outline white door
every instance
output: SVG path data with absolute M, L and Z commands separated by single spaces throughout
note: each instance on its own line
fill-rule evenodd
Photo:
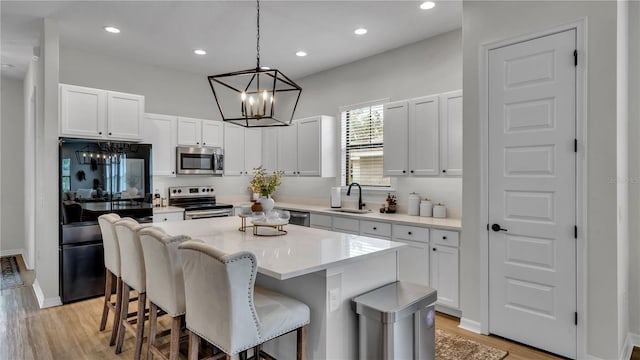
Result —
M 201 139 L 202 121 L 198 119 L 182 117 L 178 117 L 177 136 L 177 142 L 179 146 L 196 146 L 200 145 Z
M 321 134 L 321 116 L 299 120 L 297 125 L 298 127 L 298 174 L 305 176 L 320 176 L 321 146 L 320 142 Z
M 445 176 L 462 176 L 462 153 L 463 149 L 462 138 L 462 91 L 454 91 L 440 95 L 440 109 L 441 113 L 440 120 L 441 142 L 441 149 L 440 153 L 441 161 L 441 173 Z
M 383 171 L 384 176 L 400 176 L 407 175 L 408 165 L 408 104 L 404 101 L 389 103 L 384 105 L 384 121 L 383 125 L 384 137 L 383 152 L 384 156 Z
M 145 141 L 152 144 L 152 164 L 153 176 L 175 176 L 176 156 L 176 130 L 177 118 L 172 116 L 146 113 L 145 136 Z
M 70 85 L 60 84 L 59 88 L 60 104 L 60 131 L 61 135 L 66 135 L 87 138 L 102 138 L 106 119 L 106 92 L 103 90 L 93 89 Z
M 108 91 L 107 94 L 107 124 L 108 132 L 107 134 L 109 138 L 137 140 L 142 139 L 143 133 L 144 99 L 145 96 Z
M 224 129 L 224 175 L 243 175 L 245 171 L 245 128 L 231 124 L 225 124 Z
M 489 223 L 496 229 L 489 230 L 489 328 L 492 333 L 568 357 L 576 358 L 576 327 L 574 321 L 576 306 L 576 242 L 574 232 L 576 222 L 575 183 L 576 159 L 574 150 L 575 128 L 575 79 L 574 50 L 576 46 L 575 29 L 496 49 L 489 51 Z
M 409 151 L 408 155 L 409 159 L 409 170 L 411 175 L 439 175 L 439 96 L 428 96 L 417 99 L 411 100 L 409 104 Z
M 221 121 L 207 120 L 202 120 L 202 146 L 223 147 L 223 124 Z

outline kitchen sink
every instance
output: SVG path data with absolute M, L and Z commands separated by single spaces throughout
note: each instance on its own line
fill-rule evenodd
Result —
M 349 213 L 362 214 L 371 212 L 371 210 L 362 209 L 364 210 L 362 210 L 350 208 L 331 208 L 330 211 L 336 212 Z

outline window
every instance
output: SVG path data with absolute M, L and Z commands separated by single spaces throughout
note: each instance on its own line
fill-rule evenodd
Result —
M 343 108 L 341 112 L 341 128 L 342 170 L 341 174 L 343 186 L 356 182 L 363 186 L 384 187 L 390 186 L 390 177 L 383 177 L 383 100 L 366 104 L 361 104 Z

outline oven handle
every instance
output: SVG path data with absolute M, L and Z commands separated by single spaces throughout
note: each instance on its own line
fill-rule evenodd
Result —
M 186 213 L 185 215 L 185 219 L 200 219 L 204 218 L 223 217 L 230 216 L 232 211 L 228 210 L 221 210 L 219 211 L 209 211 Z

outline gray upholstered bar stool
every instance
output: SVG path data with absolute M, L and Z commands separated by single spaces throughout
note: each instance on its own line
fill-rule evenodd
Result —
M 113 324 L 111 336 L 109 344 L 111 347 L 115 344 L 122 303 L 122 288 L 120 270 L 120 258 L 119 247 L 114 224 L 121 219 L 119 215 L 111 213 L 99 216 L 98 221 L 102 235 L 104 251 L 105 275 L 105 291 L 103 309 L 99 331 L 105 330 L 109 311 L 113 313 Z M 116 282 L 116 300 L 114 304 L 111 300 L 112 292 L 112 284 L 115 276 Z
M 161 228 L 149 227 L 139 231 L 143 252 L 146 271 L 146 283 L 147 297 L 150 303 L 149 332 L 147 354 L 147 360 L 153 359 L 154 355 L 166 360 L 179 360 L 180 331 L 185 312 L 185 303 L 184 282 L 181 259 L 178 250 L 178 245 L 191 237 L 186 236 L 169 236 Z M 170 331 L 169 356 L 164 355 L 161 348 L 156 345 L 157 327 L 157 318 L 158 308 L 162 309 L 168 315 L 172 317 L 172 323 Z
M 121 264 L 122 292 L 122 307 L 120 315 L 119 326 L 116 348 L 116 354 L 121 353 L 125 332 L 128 331 L 133 334 L 136 340 L 134 359 L 139 360 L 141 356 L 144 329 L 146 306 L 146 277 L 142 246 L 140 242 L 139 231 L 143 228 L 136 221 L 130 218 L 124 218 L 114 224 L 119 244 Z M 129 295 L 131 290 L 135 290 L 138 294 L 137 318 L 130 323 L 128 319 L 129 301 Z
M 256 256 L 249 252 L 241 252 L 225 255 L 212 247 L 197 241 L 187 241 L 178 246 L 182 257 L 186 302 L 186 325 L 189 332 L 189 360 L 198 360 L 198 346 L 201 338 L 223 351 L 228 359 L 234 358 L 250 349 L 261 356 L 255 358 L 269 356 L 260 350 L 260 345 L 269 340 L 294 331 L 297 333 L 297 359 L 306 359 L 306 348 L 307 326 L 310 320 L 310 310 L 306 304 L 280 294 L 258 287 L 254 287 L 257 271 Z

